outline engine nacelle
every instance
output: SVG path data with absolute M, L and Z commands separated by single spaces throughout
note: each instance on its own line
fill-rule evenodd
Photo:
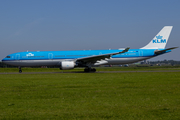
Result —
M 74 69 L 75 65 L 74 61 L 65 61 L 61 62 L 61 64 L 60 69 L 63 70 Z

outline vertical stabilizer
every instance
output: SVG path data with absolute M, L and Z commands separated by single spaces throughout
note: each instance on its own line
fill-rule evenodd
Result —
M 174 26 L 166 26 L 153 38 L 150 42 L 150 43 L 140 49 L 164 49 L 168 41 L 169 36 L 173 27 Z

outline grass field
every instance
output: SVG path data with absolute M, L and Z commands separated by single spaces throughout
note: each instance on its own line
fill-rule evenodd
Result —
M 37 74 L 0 74 L 0 119 L 19 119 L 17 120 L 26 119 L 43 119 L 41 120 L 50 119 L 87 119 L 114 119 L 135 120 L 133 119 L 142 120 L 158 120 L 162 119 L 169 120 L 180 120 L 180 72 L 154 72 L 147 72 L 139 73 L 141 72 L 113 73 L 67 73 Z M 43 71 L 47 71 L 47 69 L 36 69 L 24 68 L 27 72 L 36 71 L 40 72 Z M 0 69 L 1 71 L 6 72 L 11 71 L 17 72 L 17 69 Z M 135 69 L 133 68 L 124 68 L 128 71 Z M 167 68 L 175 70 L 180 68 Z M 59 69 L 51 69 L 53 72 Z M 139 69 L 148 70 L 147 68 L 141 68 Z M 113 72 L 113 67 L 109 69 Z M 159 68 L 165 70 L 165 68 Z
M 96 70 L 99 71 L 152 71 L 167 70 L 180 70 L 180 66 L 148 66 L 150 67 L 144 66 L 139 66 L 141 67 L 134 66 L 130 66 L 132 67 L 97 67 Z M 22 68 L 22 71 L 25 72 L 83 72 L 84 70 L 84 68 L 77 68 L 70 70 L 61 70 L 58 68 Z M 20 70 L 17 68 L 0 68 L 0 73 L 17 72 Z

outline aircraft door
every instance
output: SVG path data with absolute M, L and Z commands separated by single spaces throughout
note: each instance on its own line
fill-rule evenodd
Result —
M 143 51 L 141 49 L 139 52 L 139 56 L 143 56 Z
M 19 60 L 20 58 L 20 54 L 16 54 L 15 59 L 15 60 Z
M 53 54 L 51 53 L 49 53 L 48 56 L 49 59 L 53 59 Z

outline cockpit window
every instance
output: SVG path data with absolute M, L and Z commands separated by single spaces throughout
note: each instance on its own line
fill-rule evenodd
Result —
M 8 58 L 12 58 L 9 56 L 5 57 Z

